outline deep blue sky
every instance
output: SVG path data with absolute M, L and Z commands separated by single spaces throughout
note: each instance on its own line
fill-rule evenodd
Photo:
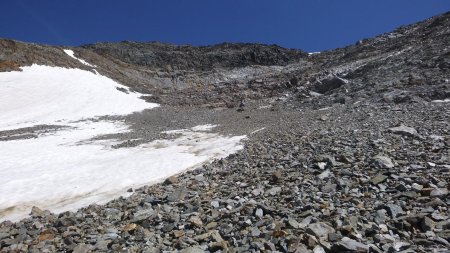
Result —
M 135 0 L 1 0 L 0 5 L 0 38 L 10 38 L 30 42 L 58 45 L 77 45 L 102 41 L 120 41 L 124 40 L 143 41 L 158 41 L 179 44 L 207 45 L 225 42 L 258 42 L 268 44 L 277 44 L 285 47 L 302 49 L 308 51 L 320 51 L 348 45 L 360 39 L 374 36 L 392 30 L 398 26 L 413 23 L 450 10 L 450 0 L 345 0 L 272 0 Z

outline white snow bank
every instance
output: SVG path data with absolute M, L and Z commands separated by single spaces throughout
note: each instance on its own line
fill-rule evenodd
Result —
M 30 67 L 24 67 L 22 72 L 0 73 L 0 131 L 45 124 L 69 126 L 52 133 L 42 133 L 38 138 L 4 141 L 0 141 L 0 220 L 18 220 L 27 216 L 32 206 L 36 206 L 56 212 L 71 210 L 94 203 L 102 203 L 124 194 L 129 187 L 137 187 L 157 181 L 215 158 L 221 158 L 242 148 L 240 142 L 245 136 L 227 137 L 212 133 L 207 133 L 214 125 L 197 126 L 189 129 L 171 131 L 180 135 L 175 140 L 160 140 L 130 148 L 113 149 L 112 145 L 119 144 L 114 140 L 94 140 L 93 138 L 106 134 L 125 133 L 129 127 L 122 122 L 101 120 L 96 116 L 113 115 L 123 115 L 158 106 L 140 99 L 141 94 L 135 93 L 126 94 L 116 89 L 125 87 L 108 78 L 84 70 L 34 65 Z
M 252 135 L 259 132 L 264 130 L 266 128 L 264 127 L 262 128 L 260 128 L 255 130 L 250 133 L 250 135 Z
M 68 55 L 73 58 L 77 60 L 83 64 L 93 68 L 95 67 L 97 66 L 95 66 L 91 64 L 90 64 L 84 60 L 76 57 L 75 58 L 74 53 L 73 51 L 68 49 L 64 49 L 63 51 Z
M 430 102 L 437 103 L 446 103 L 450 102 L 450 99 L 445 99 L 443 100 L 433 100 Z
M 103 203 L 113 198 L 126 194 L 126 190 L 131 187 L 135 188 L 147 184 L 152 183 L 215 158 L 221 158 L 242 148 L 240 142 L 245 136 L 224 137 L 217 134 L 184 130 L 180 132 L 181 136 L 173 140 L 159 140 L 131 148 L 114 149 L 110 146 L 118 143 L 114 141 L 93 141 L 88 139 L 99 135 L 123 132 L 127 127 L 116 122 L 98 122 L 85 121 L 74 124 L 75 130 L 66 130 L 34 139 L 17 140 L 0 142 L 0 193 L 0 220 L 18 220 L 27 216 L 33 205 L 56 212 L 71 210 L 93 203 Z
M 119 88 L 127 89 L 126 86 L 121 85 L 109 78 L 79 69 L 70 69 L 36 65 L 28 67 L 22 67 L 22 72 L 10 72 L 0 73 L 0 130 L 6 130 L 32 126 L 40 124 L 63 124 L 70 121 L 106 115 L 124 115 L 158 106 L 156 104 L 148 103 L 139 98 L 142 94 L 132 93 L 127 94 L 116 89 Z
M 192 131 L 210 131 L 214 128 L 218 126 L 217 125 L 207 124 L 206 125 L 202 125 L 196 126 L 191 128 Z

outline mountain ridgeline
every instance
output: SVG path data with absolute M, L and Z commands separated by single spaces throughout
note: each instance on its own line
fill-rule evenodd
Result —
M 338 103 L 352 103 L 363 100 L 390 102 L 395 103 L 441 100 L 449 97 L 450 50 L 448 40 L 450 36 L 450 14 L 446 13 L 415 24 L 401 27 L 392 32 L 386 33 L 371 39 L 363 39 L 348 47 L 312 54 L 308 54 L 300 50 L 283 48 L 275 45 L 269 45 L 242 43 L 226 43 L 210 46 L 173 45 L 154 42 L 145 43 L 125 41 L 116 43 L 107 42 L 85 45 L 78 47 L 61 47 L 33 44 L 10 40 L 0 40 L 0 71 L 20 70 L 20 66 L 39 64 L 92 70 L 92 67 L 84 65 L 64 53 L 61 49 L 68 48 L 73 50 L 76 56 L 95 66 L 96 71 L 130 87 L 136 91 L 151 95 L 146 98 L 162 104 L 175 105 L 200 105 L 210 107 L 235 107 L 243 100 L 273 100 L 278 98 L 292 106 L 305 106 L 320 107 Z
M 147 67 L 152 69 L 163 68 L 167 70 L 192 70 L 205 71 L 217 68 L 236 68 L 254 65 L 270 66 L 274 65 L 279 66 L 284 66 L 288 64 L 293 63 L 306 56 L 307 54 L 298 50 L 292 49 L 286 49 L 275 45 L 271 45 L 235 43 L 224 43 L 212 46 L 203 46 L 197 47 L 188 45 L 180 46 L 156 42 L 144 43 L 125 41 L 117 43 L 99 43 L 82 46 L 83 48 L 91 50 L 100 55 L 117 59 L 130 64 Z

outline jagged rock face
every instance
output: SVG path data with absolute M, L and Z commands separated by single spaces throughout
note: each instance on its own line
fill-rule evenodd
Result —
M 241 100 L 261 100 L 278 103 L 292 107 L 300 107 L 304 106 L 318 108 L 330 106 L 337 103 L 341 104 L 358 102 L 407 103 L 446 99 L 450 97 L 450 47 L 448 43 L 450 36 L 450 12 L 413 25 L 405 26 L 372 39 L 363 39 L 356 44 L 344 48 L 308 55 L 299 50 L 286 49 L 273 45 L 226 43 L 213 46 L 179 46 L 154 42 L 148 43 L 127 42 L 113 43 L 97 43 L 75 48 L 71 48 L 77 56 L 96 66 L 97 71 L 139 92 L 152 94 L 151 100 L 162 104 L 175 105 L 198 105 L 210 107 L 238 106 Z M 18 70 L 18 66 L 30 65 L 34 63 L 47 65 L 91 69 L 64 54 L 61 47 L 30 44 L 9 40 L 0 40 L 0 71 Z
M 220 67 L 223 68 L 230 68 L 243 67 L 252 65 L 274 66 L 272 65 L 283 66 L 298 61 L 299 59 L 306 58 L 307 54 L 295 49 L 287 49 L 274 45 L 251 44 L 237 43 L 225 43 L 217 45 L 196 47 L 188 45 L 183 46 L 179 46 L 154 42 L 148 43 L 130 42 L 127 41 L 118 43 L 100 43 L 82 46 L 85 48 L 93 51 L 101 55 L 113 57 L 127 63 L 157 69 L 161 68 L 168 70 L 209 70 Z
M 392 103 L 407 103 L 425 100 L 445 99 L 450 97 L 450 56 L 450 48 L 448 42 L 450 35 L 450 12 L 413 25 L 402 27 L 392 32 L 381 35 L 373 39 L 367 39 L 348 47 L 305 57 L 302 53 L 271 46 L 240 44 L 225 44 L 209 47 L 179 47 L 154 43 L 138 45 L 131 43 L 119 43 L 109 49 L 108 56 L 116 55 L 115 59 L 150 69 L 163 69 L 158 72 L 158 77 L 171 87 L 170 92 L 165 91 L 157 92 L 162 103 L 167 102 L 180 101 L 184 104 L 193 104 L 224 103 L 237 105 L 243 94 L 249 99 L 277 98 L 287 93 L 291 94 L 288 102 L 316 107 L 322 107 L 337 103 L 351 103 L 363 100 Z M 139 51 L 139 46 L 151 51 L 154 57 L 147 58 L 151 61 L 143 65 L 134 63 L 117 54 L 122 47 Z M 323 90 L 322 86 L 328 82 L 330 75 L 345 81 L 335 86 L 323 96 L 310 96 L 311 91 Z M 274 68 L 266 69 L 253 65 L 284 65 L 281 71 L 274 71 Z M 199 94 L 198 89 L 208 91 L 206 96 Z M 222 68 L 232 68 L 234 72 L 228 72 Z M 166 98 L 178 95 L 177 99 Z M 189 84 L 195 84 L 196 88 L 191 88 Z M 123 50 L 125 55 L 131 51 Z M 143 58 L 135 57 L 139 62 Z M 114 48 L 116 54 L 111 53 Z M 193 99 L 186 99 L 187 95 Z
M 349 46 L 344 48 L 313 55 L 314 67 L 310 70 L 313 77 L 320 80 L 331 73 L 350 81 L 351 85 L 343 85 L 341 89 L 335 90 L 328 99 L 337 101 L 339 96 L 355 97 L 362 98 L 367 97 L 374 101 L 394 103 L 414 102 L 423 99 L 427 100 L 444 99 L 450 97 L 450 83 L 449 79 L 450 69 L 450 46 L 448 42 L 450 35 L 450 12 L 431 18 L 417 24 L 401 27 L 392 32 L 386 33 L 372 39 L 361 40 L 355 45 Z

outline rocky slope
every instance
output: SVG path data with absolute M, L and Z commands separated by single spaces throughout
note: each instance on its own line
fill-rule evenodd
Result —
M 225 44 L 209 47 L 194 47 L 132 42 L 95 44 L 73 49 L 77 56 L 94 65 L 96 70 L 140 91 L 154 94 L 150 99 L 159 101 L 163 107 L 123 118 L 135 130 L 128 135 L 116 136 L 132 147 L 128 140 L 138 139 L 149 140 L 168 128 L 186 128 L 205 123 L 221 124 L 217 131 L 223 134 L 248 134 L 245 149 L 232 156 L 170 178 L 163 183 L 136 189 L 131 197 L 117 199 L 105 205 L 92 205 L 77 211 L 57 214 L 35 208 L 31 212 L 31 217 L 16 223 L 4 222 L 0 224 L 0 252 L 160 252 L 167 251 L 198 252 L 450 252 L 450 121 L 449 99 L 450 57 L 450 12 L 370 39 L 365 39 L 345 48 L 309 55 L 302 52 L 271 46 L 244 44 Z M 36 63 L 57 66 L 93 69 L 65 55 L 61 48 L 2 40 L 0 50 L 0 66 L 3 71 L 17 70 L 18 66 Z
M 79 57 L 96 66 L 96 70 L 131 87 L 140 92 L 153 94 L 152 99 L 164 104 L 177 105 L 200 105 L 214 107 L 237 106 L 242 99 L 256 100 L 279 97 L 288 94 L 292 102 L 320 106 L 366 99 L 376 102 L 409 102 L 407 101 L 446 99 L 450 94 L 449 84 L 450 52 L 448 41 L 450 34 L 450 14 L 446 13 L 413 25 L 403 27 L 375 38 L 358 41 L 356 45 L 317 54 L 307 54 L 302 51 L 258 44 L 238 44 L 226 43 L 213 46 L 196 47 L 190 46 L 178 46 L 153 42 L 149 43 L 126 42 L 114 43 L 99 43 L 72 48 Z M 9 70 L 34 63 L 57 66 L 88 68 L 61 52 L 61 47 L 28 44 L 10 40 L 0 40 L 0 70 Z
M 448 105 L 441 103 L 387 105 L 379 106 L 367 102 L 354 105 L 337 105 L 326 110 L 278 111 L 267 109 L 250 108 L 240 114 L 231 109 L 222 111 L 202 109 L 192 109 L 180 112 L 192 125 L 205 118 L 216 119 L 230 132 L 251 130 L 245 149 L 230 157 L 168 179 L 163 183 L 138 189 L 128 198 L 119 198 L 103 206 L 92 205 L 75 212 L 55 214 L 35 208 L 31 212 L 31 217 L 16 223 L 4 222 L 0 225 L 0 242 L 3 252 L 17 251 L 42 252 L 158 252 L 179 250 L 183 252 L 379 252 L 448 252 L 450 237 L 449 183 L 450 179 Z M 266 128 L 254 130 L 254 126 Z
M 375 38 L 358 41 L 356 45 L 314 55 L 313 59 L 316 63 L 311 72 L 312 78 L 306 79 L 306 87 L 323 94 L 331 101 L 342 102 L 346 99 L 354 100 L 369 99 L 375 102 L 382 101 L 392 103 L 408 102 L 422 100 L 444 99 L 449 97 L 449 72 L 450 46 L 448 42 L 450 35 L 450 14 L 447 13 L 413 25 L 401 27 L 392 32 L 381 35 Z M 333 84 L 323 84 L 323 80 L 328 81 L 334 77 L 330 76 L 337 76 L 346 80 L 346 82 L 340 82 L 336 80 Z M 317 66 L 325 71 L 317 71 Z M 301 95 L 306 94 L 302 90 Z
M 195 70 L 200 71 L 211 70 L 215 68 L 234 68 L 254 65 L 273 66 L 271 65 L 284 66 L 305 57 L 306 53 L 292 49 L 287 49 L 274 45 L 270 46 L 259 44 L 227 43 L 211 46 L 196 47 L 187 45 L 183 46 L 179 46 L 155 42 L 143 43 L 126 41 L 118 43 L 99 43 L 82 46 L 83 48 L 91 50 L 101 55 L 119 59 L 124 62 L 131 64 L 148 67 L 154 69 L 165 69 L 166 71 L 179 70 Z

